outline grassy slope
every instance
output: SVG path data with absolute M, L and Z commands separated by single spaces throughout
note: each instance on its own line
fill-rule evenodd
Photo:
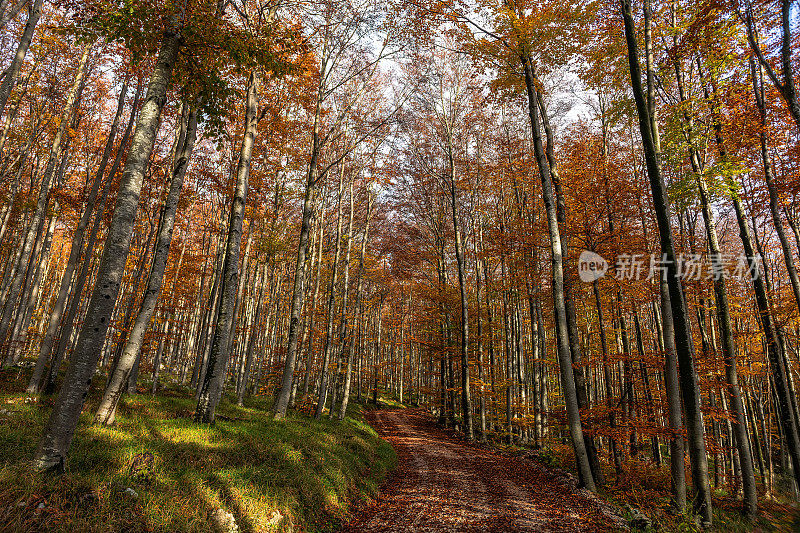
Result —
M 234 514 L 241 531 L 289 530 L 320 531 L 335 530 L 352 511 L 374 495 L 395 460 L 393 449 L 368 426 L 356 420 L 360 406 L 354 406 L 354 415 L 342 423 L 314 420 L 298 415 L 279 421 L 268 420 L 263 400 L 242 408 L 223 402 L 218 411 L 222 416 L 213 428 L 194 424 L 190 418 L 194 403 L 184 392 L 153 396 L 142 394 L 125 399 L 114 428 L 102 428 L 90 425 L 92 401 L 83 415 L 63 477 L 39 476 L 29 471 L 28 462 L 50 409 L 25 400 L 24 394 L 0 394 L 0 530 L 27 531 L 205 531 L 210 529 L 209 513 L 220 507 Z M 136 455 L 150 452 L 154 464 L 135 473 L 131 468 Z M 125 493 L 125 488 L 133 488 L 139 496 L 134 499 Z

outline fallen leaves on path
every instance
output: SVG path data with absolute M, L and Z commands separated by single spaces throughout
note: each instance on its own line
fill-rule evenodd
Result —
M 397 409 L 370 412 L 367 419 L 379 433 L 392 444 L 398 454 L 398 466 L 385 485 L 378 499 L 343 529 L 347 533 L 378 532 L 516 532 L 526 531 L 547 532 L 602 532 L 619 530 L 610 517 L 602 512 L 597 502 L 583 494 L 572 492 L 547 469 L 523 460 L 463 442 L 441 430 L 430 415 L 421 410 Z

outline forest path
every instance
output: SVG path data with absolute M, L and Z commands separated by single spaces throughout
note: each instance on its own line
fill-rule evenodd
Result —
M 551 472 L 542 466 L 461 441 L 442 430 L 430 415 L 419 409 L 375 410 L 367 414 L 367 420 L 394 448 L 398 457 L 398 466 L 388 479 L 375 503 L 360 513 L 343 531 L 348 532 L 517 532 L 618 531 L 611 517 L 603 513 L 598 502 L 580 493 L 573 492 Z

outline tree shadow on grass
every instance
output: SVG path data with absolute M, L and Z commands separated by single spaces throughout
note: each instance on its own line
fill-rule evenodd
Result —
M 248 533 L 255 530 L 253 522 L 246 510 L 242 505 L 240 499 L 231 487 L 229 482 L 225 481 L 216 474 L 212 474 L 208 479 L 209 486 L 218 492 L 221 500 L 225 506 L 233 515 L 240 530 L 244 533 Z
M 132 401 L 132 409 L 122 409 L 112 428 L 92 426 L 89 409 L 82 417 L 63 477 L 41 476 L 30 471 L 30 456 L 49 410 L 21 405 L 11 424 L 2 424 L 6 434 L 0 436 L 0 530 L 23 531 L 159 531 L 208 530 L 210 513 L 220 507 L 232 513 L 243 532 L 281 526 L 280 517 L 298 527 L 329 530 L 346 519 L 352 503 L 375 490 L 386 463 L 384 446 L 366 427 L 354 422 L 336 423 L 319 422 L 299 417 L 276 422 L 257 412 L 231 410 L 231 420 L 220 420 L 213 428 L 171 416 L 191 401 L 142 397 Z M 152 457 L 144 474 L 133 466 L 141 456 Z M 136 496 L 125 495 L 127 487 L 135 490 Z M 47 506 L 42 510 L 36 510 L 41 501 Z

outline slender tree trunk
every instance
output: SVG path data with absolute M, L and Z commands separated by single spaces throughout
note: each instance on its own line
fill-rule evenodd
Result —
M 306 188 L 303 201 L 302 218 L 299 238 L 294 281 L 291 296 L 291 301 L 289 317 L 289 326 L 286 355 L 280 390 L 273 409 L 275 420 L 284 418 L 288 409 L 292 388 L 298 341 L 298 329 L 304 289 L 306 262 L 309 246 L 309 237 L 315 208 L 316 193 L 320 179 L 325 178 L 319 172 L 317 167 L 321 148 L 319 135 L 320 127 L 320 110 L 322 95 L 322 87 L 318 87 L 317 106 L 313 128 L 311 156 L 307 176 Z
M 150 258 L 151 244 L 157 233 L 158 225 L 154 219 L 148 218 L 150 228 L 141 248 L 141 253 L 127 285 L 123 283 L 120 293 L 124 294 L 129 293 L 128 300 L 122 322 L 118 344 L 113 357 L 109 357 L 112 350 L 111 342 L 106 342 L 101 365 L 105 366 L 110 358 L 111 360 L 109 376 L 113 374 L 118 363 L 124 347 L 126 335 L 130 331 L 132 317 L 136 308 L 137 296 L 140 292 L 139 288 L 143 279 L 143 273 Z M 134 371 L 131 375 L 138 373 L 138 364 L 134 364 Z M 112 315 L 111 323 L 117 322 L 117 317 Z M 119 306 L 114 313 L 121 313 Z M 135 393 L 131 388 L 127 392 Z
M 711 254 L 712 267 L 718 274 L 713 281 L 722 350 L 727 388 L 730 398 L 730 405 L 734 420 L 735 439 L 742 473 L 746 513 L 753 517 L 757 511 L 757 493 L 747 424 L 739 385 L 735 346 L 734 345 L 725 278 L 722 274 L 725 268 L 715 228 L 715 218 L 709 204 L 707 188 L 703 176 L 696 170 L 696 180 L 698 184 L 709 250 Z M 693 154 L 694 166 L 697 166 L 696 155 Z
M 174 323 L 170 320 L 166 318 L 162 327 L 161 336 L 153 363 L 152 380 L 151 394 L 155 395 L 158 389 L 158 384 L 160 369 L 165 346 L 166 339 L 169 334 L 169 327 Z
M 33 145 L 38 136 L 40 127 L 43 117 L 39 115 L 32 125 L 30 134 L 27 139 L 26 143 L 19 156 L 19 166 L 9 187 L 8 201 L 4 208 L 2 218 L 2 223 L 0 223 L 0 242 L 2 242 L 8 228 L 12 213 L 15 209 L 15 205 L 17 198 L 22 174 Z M 0 294 L 5 294 L 6 280 L 9 278 L 4 274 L 2 288 Z M 9 268 L 15 263 L 7 260 L 6 270 L 3 272 L 7 273 Z M 0 179 L 4 179 L 4 173 L 0 173 Z M 33 106 L 31 106 L 31 113 L 34 113 Z M 9 165 L 9 169 L 13 166 L 14 165 Z M 2 153 L 0 153 L 0 158 L 2 157 Z
M 217 310 L 219 299 L 219 287 L 221 279 L 222 267 L 224 260 L 224 248 L 221 236 L 223 229 L 223 222 L 220 220 L 220 235 L 217 240 L 215 258 L 212 269 L 211 275 L 213 280 L 200 327 L 198 333 L 198 350 L 193 371 L 191 383 L 192 388 L 196 390 L 196 398 L 199 397 L 200 386 L 204 380 L 209 346 L 206 337 L 211 336 L 210 331 L 213 331 L 213 324 L 217 317 Z
M 38 470 L 62 469 L 98 361 L 116 302 L 134 228 L 134 223 L 145 173 L 153 148 L 162 109 L 166 100 L 166 93 L 181 44 L 181 35 L 172 29 L 164 33 L 159 54 L 134 136 L 119 189 L 117 203 L 104 248 L 96 283 L 69 368 L 54 408 L 46 425 L 34 456 L 33 466 Z
M 528 95 L 529 111 L 535 153 L 541 176 L 543 193 L 551 244 L 554 305 L 555 309 L 558 357 L 561 375 L 561 383 L 567 411 L 567 420 L 581 482 L 588 490 L 596 491 L 595 483 L 585 445 L 580 415 L 570 350 L 564 291 L 563 254 L 557 216 L 557 210 L 550 169 L 542 143 L 541 127 L 538 112 L 538 103 L 530 57 L 522 57 L 521 61 L 524 69 L 526 87 Z
M 323 359 L 320 371 L 319 392 L 319 397 L 315 412 L 315 418 L 319 420 L 325 409 L 330 378 L 328 369 L 330 362 L 333 343 L 334 310 L 336 303 L 336 287 L 341 250 L 342 218 L 342 203 L 344 167 L 340 167 L 337 207 L 337 224 L 334 245 L 335 250 L 331 267 L 331 275 L 328 290 L 328 296 L 326 322 L 326 333 L 323 350 Z
M 128 384 L 134 366 L 140 355 L 143 340 L 153 315 L 162 286 L 170 250 L 176 213 L 184 179 L 196 138 L 197 118 L 195 110 L 184 110 L 176 141 L 176 145 L 169 188 L 162 210 L 152 263 L 144 295 L 137 315 L 119 359 L 109 380 L 94 419 L 97 424 L 111 425 L 114 421 L 117 405 L 124 391 L 130 388 Z
M 252 72 L 248 83 L 244 133 L 237 171 L 237 177 L 229 221 L 225 260 L 222 272 L 223 276 L 221 292 L 220 310 L 205 378 L 203 382 L 194 417 L 196 422 L 210 424 L 214 422 L 215 410 L 222 396 L 224 379 L 231 346 L 231 328 L 234 317 L 239 282 L 239 258 L 252 152 L 258 123 L 258 108 L 257 95 L 258 75 Z
M 44 230 L 40 244 L 33 257 L 40 258 L 29 266 L 29 288 L 22 294 L 27 296 L 20 302 L 20 309 L 21 313 L 15 326 L 10 356 L 12 360 L 10 364 L 16 364 L 27 350 L 29 322 L 38 302 L 41 286 L 41 279 L 47 268 L 50 257 L 50 249 L 52 244 L 54 232 L 58 216 L 52 215 Z M 54 204 L 54 211 L 58 212 L 58 203 L 57 200 Z
M 24 6 L 30 2 L 30 0 L 14 0 L 13 4 L 10 0 L 3 0 L 0 4 L 0 30 L 6 27 L 8 23 L 17 16 Z
M 35 29 L 41 16 L 44 0 L 33 0 L 33 4 L 30 8 L 27 22 L 16 51 L 10 65 L 5 71 L 4 76 L 0 85 L 0 116 L 2 116 L 3 112 L 19 76 L 25 56 L 26 56 L 35 32 Z
M 308 327 L 310 340 L 307 344 L 306 353 L 305 374 L 303 378 L 303 394 L 306 395 L 309 391 L 311 373 L 315 365 L 314 340 L 314 327 L 317 311 L 317 303 L 319 299 L 320 281 L 321 277 L 322 253 L 324 241 L 324 228 L 325 208 L 324 204 L 320 210 L 319 223 L 319 229 L 317 232 L 316 261 L 313 257 L 314 251 L 312 246 L 312 263 L 316 262 L 315 283 L 311 308 L 309 312 L 309 323 Z
M 482 304 L 482 289 L 488 292 L 488 288 L 485 288 L 486 280 L 481 278 L 484 258 L 479 257 L 478 246 L 478 236 L 473 242 L 473 246 L 475 261 L 476 297 L 477 310 L 476 323 L 477 328 L 476 335 L 476 350 L 478 354 L 478 377 L 480 381 L 479 396 L 479 401 L 480 433 L 479 440 L 486 443 L 487 437 L 487 422 L 486 409 L 484 359 L 483 319 L 481 310 Z M 531 316 L 532 325 L 535 324 L 535 317 Z M 482 233 L 482 228 L 477 231 Z M 536 342 L 534 338 L 533 343 Z
M 469 362 L 468 358 L 469 346 L 469 324 L 468 301 L 464 260 L 461 233 L 458 222 L 455 165 L 452 152 L 452 145 L 449 145 L 448 150 L 450 173 L 449 187 L 451 212 L 454 231 L 454 243 L 459 283 L 461 311 L 461 344 L 460 348 L 461 362 L 461 403 L 464 426 L 464 433 L 469 441 L 474 441 L 470 387 Z
M 349 332 L 349 306 L 348 308 L 350 285 L 350 267 L 352 250 L 354 211 L 353 178 L 349 180 L 349 215 L 347 239 L 347 248 L 344 260 L 344 274 L 342 292 L 342 310 L 338 333 L 337 334 L 339 345 L 341 350 L 338 358 L 337 369 L 337 374 L 341 364 L 345 364 L 345 374 L 341 383 L 341 387 L 337 387 L 331 403 L 330 417 L 333 419 L 337 396 L 343 395 L 348 369 L 351 369 L 350 354 L 351 349 L 347 341 L 347 337 Z M 340 410 L 343 417 L 345 412 Z
M 583 356 L 578 332 L 576 311 L 572 293 L 572 281 L 569 275 L 564 276 L 564 295 L 571 355 L 573 362 L 577 397 L 580 410 L 588 410 L 590 406 L 588 385 L 585 375 L 586 369 L 583 365 Z M 555 143 L 545 103 L 540 92 L 536 91 L 537 101 L 547 142 L 545 153 L 547 158 L 556 199 L 556 211 L 559 227 L 567 227 L 566 210 L 554 150 Z M 601 486 L 605 483 L 594 440 L 585 426 L 584 431 L 584 441 L 595 483 Z M 569 254 L 569 238 L 563 235 L 561 240 L 563 271 L 570 272 Z
M 711 492 L 708 480 L 708 465 L 698 383 L 693 358 L 693 343 L 690 325 L 684 309 L 684 295 L 677 270 L 669 217 L 669 202 L 665 190 L 658 153 L 655 148 L 655 136 L 643 92 L 634 23 L 630 0 L 621 0 L 632 85 L 648 172 L 659 231 L 663 258 L 667 265 L 667 276 L 678 360 L 692 471 L 692 477 L 696 492 L 694 504 L 695 511 L 699 514 L 704 527 L 710 527 L 712 523 Z

